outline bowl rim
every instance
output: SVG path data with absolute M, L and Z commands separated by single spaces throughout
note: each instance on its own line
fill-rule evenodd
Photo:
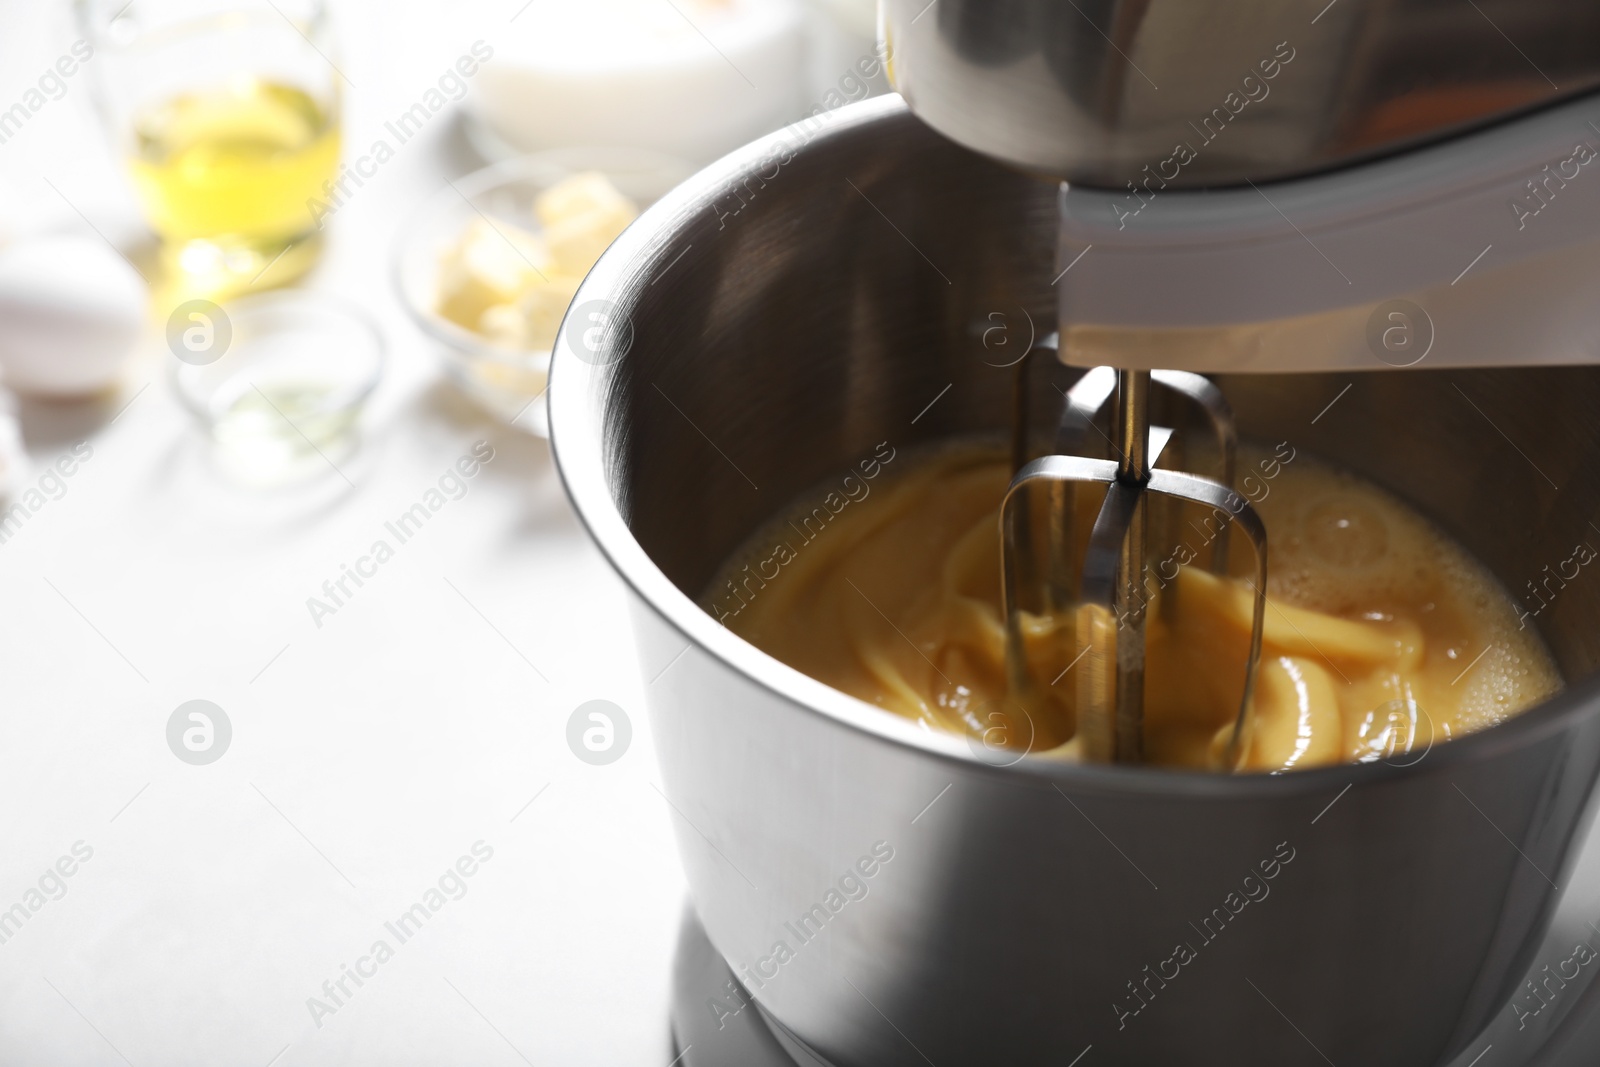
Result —
M 1432 747 L 1410 764 L 1344 763 L 1283 773 L 1226 774 L 1176 769 L 1085 764 L 1030 757 L 1008 766 L 995 766 L 976 757 L 963 738 L 928 731 L 902 717 L 815 680 L 736 636 L 666 577 L 635 538 L 610 492 L 604 417 L 612 366 L 626 358 L 626 349 L 605 364 L 574 348 L 567 329 L 573 309 L 594 302 L 624 306 L 689 251 L 679 239 L 685 224 L 709 210 L 746 176 L 769 165 L 775 150 L 798 151 L 796 145 L 843 138 L 871 126 L 916 120 L 898 94 L 887 94 L 832 111 L 824 129 L 797 123 L 743 146 L 695 174 L 642 213 L 601 258 L 582 283 L 561 326 L 553 356 L 548 397 L 552 450 L 565 489 L 578 517 L 610 565 L 646 606 L 695 648 L 804 714 L 819 716 L 868 740 L 962 767 L 960 773 L 999 775 L 1014 785 L 1047 788 L 1070 785 L 1075 792 L 1132 798 L 1178 797 L 1225 800 L 1295 797 L 1443 773 L 1491 760 L 1550 738 L 1600 709 L 1600 672 L 1570 683 L 1553 697 L 1499 724 Z
M 220 301 L 217 305 L 232 323 L 247 316 L 276 310 L 315 307 L 353 324 L 370 340 L 371 370 L 331 391 L 311 414 L 312 418 L 347 412 L 359 412 L 382 381 L 388 366 L 388 345 L 386 337 L 376 318 L 357 302 L 322 290 L 289 288 L 243 295 Z M 182 406 L 209 430 L 217 421 L 214 412 L 196 394 L 193 382 L 218 362 L 194 364 L 175 358 L 170 372 L 174 390 Z M 227 351 L 218 359 L 226 359 Z

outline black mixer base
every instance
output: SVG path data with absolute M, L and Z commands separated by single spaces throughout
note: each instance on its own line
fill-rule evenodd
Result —
M 708 939 L 692 908 L 685 909 L 674 961 L 671 1021 L 676 1056 L 672 1067 L 837 1067 L 810 1051 L 783 1027 L 763 1014 Z M 1586 990 L 1574 1012 L 1572 1023 L 1543 1049 L 1501 1059 L 1494 1049 L 1472 1067 L 1589 1067 L 1600 1062 L 1600 987 L 1599 983 Z M 731 1014 L 713 1011 L 713 1000 L 726 1006 L 744 1002 L 750 1006 Z M 1446 1067 L 1466 1067 L 1475 1050 L 1459 1057 Z
M 678 1058 L 675 1067 L 832 1067 L 764 1017 L 708 939 L 692 908 L 685 908 L 674 964 L 671 1022 Z M 713 1000 L 735 1005 L 739 1002 L 729 993 L 728 982 L 734 982 L 740 999 L 750 1006 L 733 1014 L 718 1015 L 710 1005 Z

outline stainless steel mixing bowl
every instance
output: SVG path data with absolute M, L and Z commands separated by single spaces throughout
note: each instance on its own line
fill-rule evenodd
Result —
M 1229 777 L 1035 762 L 994 768 L 956 738 L 937 736 L 813 681 L 747 645 L 695 604 L 719 565 L 757 526 L 795 497 L 875 453 L 1007 426 L 1010 376 L 996 345 L 1051 328 L 1055 191 L 942 140 L 890 96 L 760 141 L 712 166 L 654 206 L 607 253 L 579 291 L 554 362 L 550 407 L 557 459 L 576 510 L 632 592 L 663 779 L 695 905 L 711 938 L 767 1014 L 835 1065 L 1071 1064 L 1116 1064 L 1429 1065 L 1462 1048 L 1513 993 L 1558 895 L 1600 762 L 1600 578 L 1583 570 L 1550 586 L 1538 625 L 1572 685 L 1559 697 L 1497 728 L 1400 760 L 1274 776 Z M 1600 545 L 1600 368 L 1434 372 L 1421 369 L 1362 375 L 1241 377 L 1221 381 L 1247 435 L 1327 457 L 1402 494 L 1459 538 L 1515 591 L 1573 566 L 1575 544 Z M 733 988 L 705 1006 L 714 1019 L 743 1008 Z

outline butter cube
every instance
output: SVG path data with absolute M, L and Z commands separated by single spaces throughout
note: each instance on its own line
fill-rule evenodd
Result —
M 573 275 L 551 274 L 548 281 L 531 286 L 524 294 L 518 307 L 526 322 L 525 345 L 528 349 L 537 351 L 554 350 L 561 322 L 581 282 L 581 276 Z
M 514 304 L 528 286 L 539 281 L 541 273 L 552 267 L 549 251 L 537 236 L 506 222 L 492 225 L 481 217 L 472 221 L 456 246 L 444 255 L 441 264 L 439 314 L 467 329 L 478 330 L 484 312 L 493 305 Z
M 520 350 L 527 347 L 527 320 L 518 306 L 508 303 L 493 304 L 485 309 L 479 319 L 475 329 L 494 345 L 513 350 Z
M 535 213 L 544 227 L 544 238 L 556 268 L 564 273 L 581 276 L 587 273 L 605 250 L 637 216 L 637 208 L 603 175 L 597 172 L 586 172 L 564 180 L 543 193 L 535 202 Z
M 567 219 L 592 212 L 636 214 L 637 210 L 634 204 L 624 196 L 604 174 L 597 171 L 590 171 L 574 175 L 556 184 L 538 196 L 535 202 L 535 215 L 545 227 L 553 226 Z

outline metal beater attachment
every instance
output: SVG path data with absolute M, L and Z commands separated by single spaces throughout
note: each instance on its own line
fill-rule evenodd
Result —
M 1170 509 L 1165 529 L 1150 530 L 1150 494 L 1209 508 L 1209 569 L 1220 577 L 1228 572 L 1228 531 L 1237 524 L 1254 549 L 1252 628 L 1242 698 L 1222 765 L 1234 769 L 1248 748 L 1248 710 L 1252 698 L 1263 635 L 1267 565 L 1266 529 L 1250 502 L 1232 489 L 1238 440 L 1231 410 L 1217 388 L 1204 377 L 1184 372 L 1093 368 L 1068 390 L 1053 448 L 1064 453 L 1029 460 L 1027 360 L 1020 366 L 1013 438 L 1013 477 L 1001 508 L 1003 602 L 1010 690 L 1027 705 L 1036 698 L 1024 648 L 1023 592 L 1032 593 L 1032 610 L 1070 620 L 1078 732 L 1084 758 L 1101 762 L 1142 763 L 1146 611 L 1153 598 L 1149 562 L 1152 533 L 1167 545 L 1177 545 L 1181 506 Z M 1215 452 L 1212 464 L 1216 479 L 1154 465 L 1166 455 L 1169 467 L 1194 463 L 1195 438 L 1149 422 L 1153 385 L 1162 411 L 1208 423 Z M 1090 531 L 1085 538 L 1076 519 L 1092 506 L 1096 487 L 1105 488 Z M 1038 486 L 1048 501 L 1043 515 L 1036 517 L 1029 506 Z M 1172 591 L 1162 596 L 1163 611 L 1172 610 Z M 1098 458 L 1108 444 L 1114 458 Z M 1038 347 L 1054 350 L 1054 337 Z M 1110 434 L 1101 424 L 1111 415 Z

